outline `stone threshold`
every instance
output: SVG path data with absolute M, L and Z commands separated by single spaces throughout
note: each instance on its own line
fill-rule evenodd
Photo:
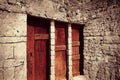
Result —
M 73 77 L 73 80 L 86 80 L 86 79 L 85 75 L 81 75 Z

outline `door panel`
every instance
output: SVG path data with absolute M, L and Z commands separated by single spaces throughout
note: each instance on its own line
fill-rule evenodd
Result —
M 40 41 L 35 41 L 35 80 L 46 80 L 46 70 L 47 64 L 46 59 L 47 55 L 46 57 L 47 54 L 45 53 L 47 53 L 46 49 L 48 49 L 46 47 L 47 41 L 43 40 L 38 40 Z
M 65 80 L 66 78 L 66 55 L 65 57 L 66 52 L 64 51 L 56 51 L 55 62 L 56 64 L 55 65 L 56 69 L 55 67 L 56 80 Z
M 73 61 L 72 70 L 73 76 L 74 76 L 80 75 L 80 35 L 79 28 L 78 28 L 74 26 L 72 29 L 72 63 Z
M 43 20 L 36 18 L 28 18 L 28 29 L 27 38 L 28 36 L 27 41 L 27 76 L 28 80 L 49 80 L 49 67 L 48 69 L 49 63 L 49 23 Z
M 34 27 L 33 26 L 29 24 L 27 28 L 27 79 L 30 80 L 34 80 Z
M 66 25 L 64 24 L 60 24 L 56 23 L 55 36 L 56 45 L 54 46 L 56 46 L 55 49 L 55 80 L 66 80 L 66 59 L 67 61 L 66 56 L 66 36 L 67 38 L 66 33 Z

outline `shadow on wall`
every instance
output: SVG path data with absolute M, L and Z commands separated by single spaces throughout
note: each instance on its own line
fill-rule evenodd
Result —
M 80 25 L 82 26 L 80 29 L 80 48 L 79 46 L 80 50 L 79 48 L 80 52 L 80 75 L 84 75 L 84 70 L 83 72 L 84 68 L 84 53 L 83 55 L 84 51 L 83 53 L 84 47 L 84 38 L 83 33 L 84 25 Z

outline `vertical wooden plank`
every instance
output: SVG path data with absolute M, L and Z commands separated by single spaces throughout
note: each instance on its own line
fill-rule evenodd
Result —
M 73 76 L 77 76 L 80 75 L 80 58 L 77 57 L 80 57 L 80 45 L 78 43 L 80 43 L 80 35 L 79 28 L 78 28 L 75 26 L 73 26 L 72 29 L 72 58 L 73 56 L 72 60 L 73 64 L 72 63 L 72 68 Z M 76 43 L 77 42 L 77 45 Z
M 66 58 L 66 49 L 64 51 L 61 47 L 61 50 L 56 51 L 55 56 L 55 76 L 56 78 L 54 79 L 59 80 L 66 80 L 66 74 L 67 76 L 66 69 L 66 65 L 67 67 L 66 63 L 67 59 Z M 55 40 L 56 44 L 54 44 L 58 47 L 62 45 L 63 46 L 64 45 L 66 47 L 66 40 L 67 42 L 66 37 L 66 25 L 64 24 L 56 23 L 55 34 Z
M 66 52 L 64 51 L 58 51 L 56 52 L 55 61 L 55 70 L 56 68 L 55 72 L 56 76 L 56 80 L 66 80 Z
M 46 74 L 47 70 L 46 72 L 47 69 L 46 66 L 47 68 L 47 59 L 46 61 L 47 57 L 47 53 L 46 49 L 47 49 L 46 45 L 46 41 L 44 40 L 39 40 L 35 41 L 35 80 L 41 80 L 39 79 L 44 80 L 46 80 L 46 76 L 47 78 Z
M 27 80 L 34 80 L 34 26 L 33 26 L 29 24 L 28 23 L 27 32 Z
M 35 80 L 48 80 L 49 74 L 49 61 L 48 63 L 49 60 L 49 56 L 48 58 L 49 54 L 49 39 L 48 41 L 49 37 L 48 39 L 39 39 L 35 40 Z M 49 26 L 47 25 L 50 25 L 46 23 L 49 23 L 43 20 L 43 22 L 40 20 L 38 21 L 42 23 L 36 23 L 35 31 L 35 35 L 38 34 L 36 35 L 40 35 L 43 34 L 41 35 L 48 34 L 49 36 Z

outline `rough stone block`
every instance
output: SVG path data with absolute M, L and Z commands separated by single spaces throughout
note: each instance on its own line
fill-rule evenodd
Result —
M 70 27 L 69 26 L 68 34 L 71 34 L 72 32 L 72 28 Z
M 55 60 L 51 60 L 51 66 L 54 66 L 55 64 Z
M 50 75 L 50 80 L 55 80 L 55 75 Z
M 72 50 L 72 44 L 69 43 L 68 46 L 68 50 Z
M 72 33 L 70 32 L 68 32 L 68 38 L 71 38 L 72 37 Z
M 0 44 L 0 59 L 4 59 L 13 58 L 13 45 L 11 44 Z
M 55 51 L 50 51 L 50 55 L 53 56 L 55 55 Z
M 111 43 L 109 44 L 114 43 L 120 43 L 120 37 L 118 36 L 104 36 L 104 41 L 103 39 L 104 43 Z
M 13 67 L 14 67 L 15 63 L 15 59 L 6 59 L 8 60 L 4 60 L 4 67 L 8 68 Z
M 69 61 L 72 61 L 72 55 L 69 55 L 68 57 Z
M 50 38 L 55 39 L 55 33 L 50 33 Z
M 26 80 L 26 75 L 25 68 L 27 68 L 23 65 L 22 65 L 15 67 L 15 80 Z
M 51 26 L 50 29 L 50 33 L 54 33 L 55 31 L 55 26 Z
M 4 69 L 0 68 L 0 80 L 4 80 L 4 79 L 3 76 L 4 78 L 3 74 L 3 70 Z
M 9 68 L 4 68 L 4 80 L 15 80 L 14 75 L 15 77 L 14 70 L 16 68 L 13 67 Z
M 72 42 L 72 38 L 68 38 L 68 45 L 71 44 Z M 72 45 L 70 45 L 70 46 L 71 46 Z
M 26 37 L 0 37 L 0 43 L 8 44 L 15 43 L 25 42 L 26 41 Z
M 72 65 L 72 61 L 71 58 L 68 62 L 68 65 L 71 66 Z
M 67 55 L 70 55 L 68 56 L 72 55 L 72 51 L 71 50 L 67 50 Z
M 55 74 L 55 67 L 50 67 L 50 74 L 53 75 Z
M 17 0 L 8 0 L 8 3 L 11 4 L 16 4 L 17 2 Z
M 14 44 L 14 57 L 17 59 L 22 59 L 20 58 L 25 59 L 26 57 L 26 43 L 24 42 L 20 43 L 18 43 Z
M 51 38 L 53 39 L 49 39 L 51 40 L 50 45 L 55 45 L 55 39 Z
M 52 45 L 50 48 L 51 51 L 54 51 L 55 50 L 55 46 Z
M 4 66 L 3 65 L 4 61 L 2 60 L 0 60 L 0 68 Z
M 72 66 L 67 67 L 69 68 L 69 71 L 71 75 L 72 70 Z
M 51 56 L 51 61 L 54 60 L 55 62 L 55 56 Z
M 85 76 L 81 75 L 79 76 L 73 77 L 73 80 L 86 80 Z
M 0 19 L 0 26 L 1 24 L 0 29 L 0 36 L 26 36 L 27 29 L 26 26 L 26 14 L 15 13 L 11 13 L 3 14 L 5 13 L 1 14 L 0 15 L 0 16 L 4 16 L 1 18 Z
M 7 3 L 7 0 L 0 0 L 1 5 L 3 3 Z
M 14 64 L 15 67 L 22 65 L 27 65 L 25 63 L 25 59 L 15 59 Z

